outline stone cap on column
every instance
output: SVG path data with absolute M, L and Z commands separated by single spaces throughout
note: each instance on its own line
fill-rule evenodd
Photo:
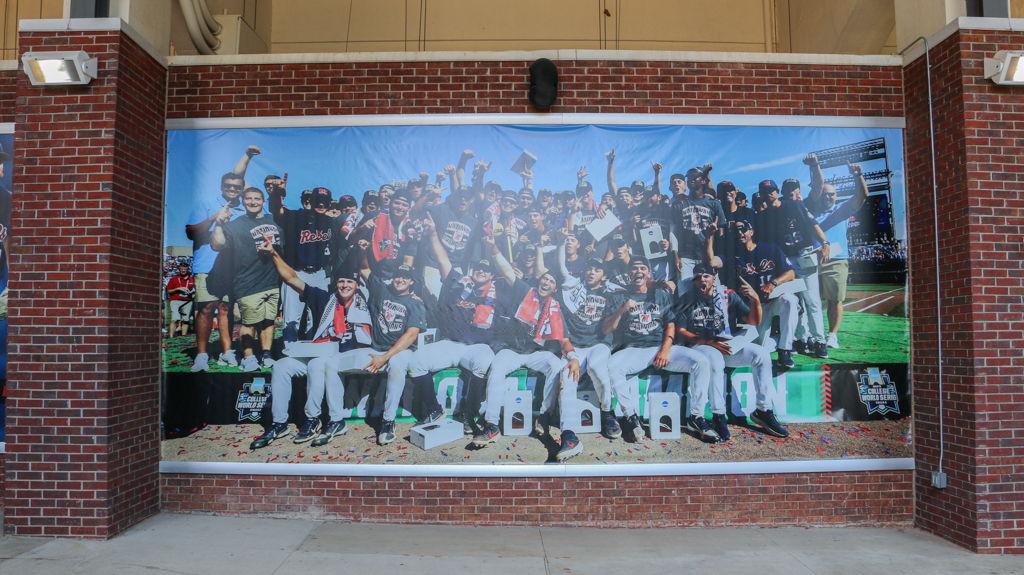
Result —
M 996 18 L 974 17 L 959 17 L 951 22 L 927 39 L 929 46 L 934 47 L 959 30 L 1015 31 L 1024 31 L 1024 18 Z M 903 56 L 903 67 L 907 66 L 924 55 L 925 48 L 923 43 L 919 42 Z
M 19 33 L 32 32 L 91 32 L 122 31 L 161 65 L 165 68 L 169 65 L 167 57 L 158 50 L 137 31 L 121 18 L 69 18 L 65 19 L 24 19 L 19 21 Z

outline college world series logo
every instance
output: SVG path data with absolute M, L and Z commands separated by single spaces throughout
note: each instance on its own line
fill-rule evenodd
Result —
M 265 378 L 254 378 L 253 382 L 243 384 L 243 389 L 239 392 L 236 404 L 236 409 L 239 414 L 239 421 L 243 421 L 247 419 L 255 422 L 260 420 L 263 409 L 270 396 L 270 389 L 265 382 Z
M 898 394 L 895 386 L 887 373 L 882 373 L 878 367 L 869 367 L 861 374 L 858 384 L 858 389 L 861 401 L 867 406 L 869 414 L 878 413 L 883 415 L 890 412 L 899 414 L 898 399 Z

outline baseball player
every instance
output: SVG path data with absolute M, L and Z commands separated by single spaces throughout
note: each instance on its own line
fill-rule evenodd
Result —
M 819 250 L 821 263 L 827 263 L 830 257 L 830 245 L 824 233 L 802 202 L 780 199 L 778 186 L 771 179 L 759 183 L 759 192 L 766 198 L 767 208 L 756 216 L 756 222 L 759 242 L 770 242 L 776 244 L 785 254 L 797 277 L 804 280 L 807 289 L 801 292 L 799 298 L 808 316 L 810 336 L 813 340 L 813 349 L 807 350 L 813 357 L 828 359 L 818 278 Z M 816 239 L 821 247 L 816 250 L 813 245 Z
M 703 412 L 696 412 L 694 405 L 705 405 L 710 378 L 710 365 L 706 357 L 692 349 L 674 345 L 676 319 L 671 297 L 667 292 L 649 287 L 650 267 L 645 257 L 635 255 L 630 262 L 632 280 L 625 294 L 618 296 L 616 310 L 605 319 L 603 328 L 607 333 L 615 332 L 614 342 L 617 350 L 610 359 L 609 374 L 613 389 L 626 416 L 625 427 L 634 442 L 641 442 L 646 437 L 639 418 L 639 390 L 627 384 L 627 376 L 638 373 L 651 366 L 669 371 L 689 374 L 689 387 L 691 402 L 691 415 L 687 421 L 703 437 L 718 437 L 703 417 Z
M 369 311 L 365 291 L 359 288 L 357 272 L 339 273 L 334 280 L 335 289 L 332 293 L 307 283 L 286 263 L 268 239 L 257 249 L 270 258 L 284 284 L 299 294 L 309 314 L 316 322 L 301 321 L 297 333 L 300 341 L 319 343 L 337 343 L 337 354 L 368 347 L 371 343 Z M 327 444 L 336 436 L 348 432 L 344 416 L 344 393 L 327 395 L 331 421 L 322 430 L 320 417 L 326 390 L 326 367 L 330 356 L 308 358 L 284 357 L 274 363 L 271 375 L 272 407 L 273 424 L 249 446 L 251 450 L 262 448 L 290 433 L 287 422 L 292 389 L 292 377 L 307 375 L 307 399 L 304 410 L 307 418 L 296 434 L 294 443 L 302 443 L 316 437 L 311 445 L 315 447 Z
M 504 314 L 509 318 L 506 328 L 497 333 L 492 343 L 492 349 L 497 350 L 487 377 L 485 423 L 473 440 L 474 445 L 483 446 L 496 440 L 500 433 L 497 423 L 507 388 L 506 377 L 516 369 L 525 368 L 541 372 L 544 376 L 545 386 L 541 412 L 548 412 L 560 390 L 559 375 L 566 362 L 562 358 L 574 353 L 573 346 L 566 335 L 561 308 L 557 299 L 558 281 L 552 273 L 542 273 L 536 289 L 517 277 L 512 267 L 499 252 L 494 255 L 495 264 L 511 288 L 508 295 L 509 305 Z M 574 432 L 563 424 L 561 431 L 562 446 L 557 459 L 562 460 L 579 453 L 583 449 Z M 578 381 L 579 360 L 573 357 L 570 369 Z M 567 393 L 562 389 L 563 401 L 568 399 Z M 577 401 L 573 392 L 572 401 Z
M 728 441 L 731 436 L 727 423 L 725 392 L 725 367 L 752 367 L 758 409 L 749 417 L 770 434 L 780 437 L 787 437 L 788 433 L 778 422 L 771 408 L 772 384 L 771 357 L 766 348 L 753 343 L 729 344 L 733 337 L 740 335 L 740 323 L 752 326 L 760 325 L 762 312 L 759 296 L 753 288 L 742 279 L 738 280 L 742 295 L 715 282 L 716 269 L 709 264 L 701 263 L 694 267 L 693 288 L 678 301 L 677 320 L 677 341 L 688 345 L 709 359 L 711 371 L 709 399 L 713 416 L 711 426 L 722 442 Z M 704 412 L 705 404 L 695 406 L 700 413 Z
M 733 262 L 736 272 L 737 281 L 741 280 L 752 286 L 758 292 L 762 309 L 762 318 L 758 326 L 758 337 L 756 341 L 759 345 L 764 345 L 771 329 L 772 318 L 777 315 L 780 319 L 780 336 L 777 346 L 779 365 L 790 368 L 795 365 L 792 356 L 792 346 L 796 329 L 799 303 L 796 295 L 791 293 L 783 294 L 771 299 L 772 292 L 781 285 L 794 279 L 795 273 L 781 249 L 774 244 L 766 242 L 754 242 L 755 227 L 750 222 L 738 221 L 733 225 L 733 231 L 740 246 L 733 254 Z
M 426 420 L 433 421 L 445 415 L 434 395 L 432 374 L 451 367 L 461 367 L 472 373 L 461 411 L 470 434 L 474 431 L 472 425 L 479 411 L 487 372 L 495 355 L 490 346 L 494 334 L 495 304 L 497 296 L 492 263 L 485 258 L 474 264 L 472 273 L 467 276 L 455 269 L 437 232 L 434 220 L 429 215 L 424 221 L 424 234 L 444 280 L 438 299 L 439 312 L 437 316 L 442 319 L 437 340 L 420 348 L 409 363 L 409 374 L 415 390 L 421 390 L 420 395 L 434 397 L 432 408 Z M 492 258 L 497 249 L 492 238 L 485 236 L 484 241 Z
M 275 221 L 282 229 L 285 241 L 284 261 L 295 270 L 304 283 L 326 290 L 328 285 L 328 270 L 331 260 L 331 247 L 337 234 L 338 220 L 327 215 L 332 199 L 332 192 L 326 188 L 319 187 L 303 191 L 300 197 L 302 208 L 297 210 L 287 210 L 283 204 L 288 176 L 287 172 L 282 180 L 268 180 L 270 211 Z M 281 291 L 282 316 L 284 321 L 283 338 L 285 342 L 295 341 L 304 306 L 297 293 L 282 286 Z
M 408 192 L 403 190 L 391 197 L 387 213 L 383 212 L 367 214 L 357 233 L 371 234 L 368 262 L 376 277 L 387 280 L 392 278 L 398 267 L 403 266 L 411 267 L 415 261 L 420 236 L 408 215 L 411 204 L 411 198 Z
M 605 262 L 594 257 L 586 262 L 582 277 L 568 276 L 565 264 L 567 243 L 563 243 L 559 250 L 559 260 L 564 280 L 559 298 L 560 304 L 564 312 L 563 319 L 574 346 L 575 357 L 579 362 L 580 370 L 590 374 L 600 405 L 602 433 L 607 437 L 614 439 L 621 436 L 621 430 L 611 406 L 612 388 L 608 367 L 613 341 L 612 334 L 603 332 L 603 321 L 615 310 L 615 292 L 624 290 L 610 287 L 605 281 Z M 562 386 L 568 388 L 566 393 L 575 396 L 579 378 L 573 380 L 567 366 L 562 372 Z
M 451 193 L 443 204 L 429 208 L 428 213 L 436 228 L 438 238 L 453 269 L 460 271 L 469 271 L 463 267 L 470 238 L 479 225 L 480 220 L 471 209 L 473 198 L 472 191 L 467 186 L 460 186 Z M 423 262 L 424 281 L 431 293 L 437 296 L 447 275 L 440 272 L 438 261 L 432 250 L 426 247 Z
M 680 278 L 691 278 L 693 267 L 706 259 L 704 255 L 706 250 L 708 229 L 716 230 L 720 226 L 725 226 L 726 219 L 721 203 L 706 194 L 709 187 L 708 173 L 712 168 L 712 164 L 707 164 L 702 168 L 693 167 L 686 172 L 686 183 L 689 195 L 675 195 L 672 207 L 672 233 L 678 244 L 675 249 L 677 254 L 676 263 Z M 691 281 L 680 282 L 679 289 L 681 293 L 693 288 Z

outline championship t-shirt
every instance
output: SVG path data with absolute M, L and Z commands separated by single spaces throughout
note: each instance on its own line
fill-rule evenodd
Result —
M 615 292 L 611 291 L 603 284 L 596 289 L 589 289 L 580 278 L 571 277 L 565 279 L 559 294 L 559 300 L 568 337 L 575 347 L 586 348 L 599 344 L 612 345 L 612 333 L 604 334 L 601 328 L 603 319 L 615 312 Z
M 537 328 L 516 318 L 516 314 L 520 306 L 526 299 L 532 287 L 522 279 L 517 279 L 511 287 L 505 282 L 504 290 L 507 294 L 507 299 L 503 298 L 500 312 L 507 320 L 502 322 L 502 327 L 496 332 L 491 344 L 492 349 L 496 352 L 506 348 L 521 354 L 528 354 L 538 351 L 548 351 L 560 355 L 561 345 L 559 341 L 548 340 L 539 345 L 533 338 Z M 566 313 L 562 311 L 563 318 Z
M 479 219 L 469 211 L 463 216 L 458 216 L 449 206 L 447 202 L 428 209 L 434 222 L 438 237 L 453 267 L 462 267 L 466 251 L 473 233 L 479 225 Z M 432 250 L 427 245 L 419 251 L 423 256 L 424 265 L 437 268 L 438 264 Z
M 370 273 L 367 284 L 370 296 L 368 303 L 372 320 L 371 325 L 372 347 L 375 351 L 386 352 L 394 345 L 409 328 L 417 328 L 421 331 L 426 329 L 426 312 L 424 304 L 409 294 L 399 296 L 374 273 Z M 408 349 L 414 351 L 418 347 L 415 339 Z
M 705 247 L 706 237 L 703 231 L 708 225 L 717 221 L 720 226 L 724 225 L 726 218 L 719 201 L 706 195 L 698 199 L 691 196 L 679 196 L 671 206 L 672 214 L 672 222 L 678 243 L 678 252 L 680 257 L 695 260 L 702 260 Z
M 757 243 L 754 250 L 748 251 L 742 246 L 738 247 L 734 254 L 732 265 L 734 266 L 736 276 L 740 277 L 756 290 L 761 286 L 780 276 L 789 270 L 793 269 L 785 255 L 779 247 L 772 243 Z
M 738 321 L 750 314 L 750 308 L 741 296 L 734 291 L 723 286 L 716 286 L 714 292 L 710 297 L 696 289 L 691 290 L 683 295 L 677 302 L 676 318 L 678 326 L 705 339 L 712 339 L 718 336 L 735 334 Z
M 497 304 L 497 297 L 488 298 L 483 291 L 475 288 L 472 279 L 452 269 L 445 280 L 439 296 L 439 310 L 436 316 L 439 320 L 439 335 L 441 340 L 449 340 L 469 344 L 490 343 L 493 337 L 495 316 L 494 308 Z M 475 323 L 485 324 L 488 320 L 482 317 L 480 322 L 475 322 L 478 306 L 482 306 L 479 311 L 484 315 L 490 306 L 490 328 L 477 327 Z M 495 289 L 498 281 L 494 281 Z
M 283 241 L 281 230 L 268 215 L 258 218 L 245 216 L 237 218 L 227 223 L 223 229 L 230 251 L 234 258 L 234 266 L 235 274 L 233 286 L 233 296 L 238 298 L 279 288 L 280 278 L 270 257 L 257 251 L 257 246 L 264 244 L 264 235 L 270 238 L 276 251 L 281 252 Z
M 193 244 L 193 253 L 192 270 L 193 274 L 206 274 L 211 271 L 218 254 L 212 250 L 208 234 L 196 234 Z M 215 197 L 209 197 L 199 201 L 194 205 L 187 221 L 188 226 L 198 225 L 212 217 L 228 202 L 220 194 Z M 245 215 L 246 211 L 239 201 L 238 203 L 230 208 L 232 219 Z M 216 224 L 214 221 L 206 232 L 212 231 Z
M 675 322 L 675 312 L 671 296 L 663 290 L 650 289 L 644 294 L 627 292 L 616 295 L 614 312 L 630 298 L 639 305 L 623 313 L 614 335 L 615 349 L 631 347 L 644 348 L 658 347 L 662 344 L 667 324 Z

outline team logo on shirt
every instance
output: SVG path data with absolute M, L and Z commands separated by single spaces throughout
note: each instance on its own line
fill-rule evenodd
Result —
M 388 300 L 385 300 L 378 315 L 378 326 L 386 333 L 396 333 L 405 331 L 405 318 L 407 314 L 407 308 L 402 304 Z
M 454 252 L 459 251 L 465 248 L 472 230 L 469 226 L 459 221 L 450 221 L 446 227 L 445 233 L 441 239 L 442 244 L 445 248 Z
M 251 229 L 250 232 L 252 237 L 256 243 L 257 247 L 265 242 L 264 235 L 270 238 L 272 245 L 280 246 L 279 229 L 275 224 L 262 224 Z
M 646 335 L 660 328 L 660 320 L 661 314 L 659 305 L 655 303 L 643 302 L 632 313 L 628 330 Z
M 331 240 L 331 231 L 329 230 L 302 230 L 299 239 L 299 243 L 302 244 L 317 242 L 325 242 Z
M 575 312 L 576 317 L 589 325 L 596 321 L 601 320 L 604 316 L 604 312 L 606 305 L 606 298 L 600 295 L 594 294 L 588 294 L 583 304 L 578 307 Z

